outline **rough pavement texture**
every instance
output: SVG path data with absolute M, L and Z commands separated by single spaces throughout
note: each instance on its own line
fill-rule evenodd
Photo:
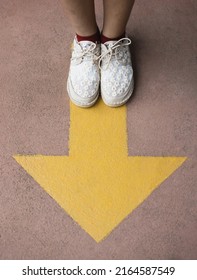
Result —
M 135 92 L 127 107 L 127 122 L 129 155 L 174 156 L 188 156 L 187 161 L 155 191 L 104 240 L 98 244 L 67 215 L 60 207 L 11 157 L 15 154 L 29 154 L 62 155 L 68 154 L 69 126 L 69 101 L 66 90 L 66 83 L 70 53 L 70 44 L 73 38 L 73 31 L 68 22 L 61 1 L 45 0 L 24 1 L 20 0 L 0 0 L 0 132 L 0 259 L 197 259 L 197 196 L 196 192 L 197 180 L 197 68 L 196 64 L 197 44 L 196 30 L 197 26 L 197 3 L 193 0 L 168 1 L 140 0 L 136 1 L 128 26 L 127 32 L 134 39 L 132 48 L 136 85 Z M 96 1 L 98 24 L 102 25 L 102 10 L 101 1 Z

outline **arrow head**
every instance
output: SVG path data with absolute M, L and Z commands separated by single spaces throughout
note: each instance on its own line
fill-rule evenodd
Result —
M 40 155 L 34 156 L 24 156 L 18 155 L 13 157 L 40 185 L 76 222 L 98 242 L 108 235 L 120 222 L 138 206 L 168 177 L 187 159 L 184 157 L 125 157 L 120 160 L 110 158 L 103 160 L 98 160 L 94 159 L 93 161 L 77 158 L 70 156 L 44 156 Z

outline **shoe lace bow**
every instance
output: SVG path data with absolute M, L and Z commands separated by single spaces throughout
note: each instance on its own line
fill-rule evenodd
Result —
M 79 52 L 75 53 L 71 59 L 71 60 L 82 59 L 86 56 L 87 58 L 87 56 L 92 57 L 93 54 L 93 59 L 96 60 L 98 59 L 98 56 L 93 52 L 96 48 L 97 46 L 94 42 L 90 42 L 92 43 L 88 44 L 88 46 L 84 48 Z
M 121 38 L 112 45 L 107 46 L 107 50 L 102 54 L 98 57 L 99 63 L 99 68 L 102 69 L 107 69 L 111 60 L 113 55 L 115 55 L 116 59 L 120 59 L 118 57 L 118 53 L 120 52 L 116 51 L 122 47 L 127 46 L 131 44 L 131 40 L 128 38 Z M 102 63 L 105 58 L 105 63 L 103 67 Z

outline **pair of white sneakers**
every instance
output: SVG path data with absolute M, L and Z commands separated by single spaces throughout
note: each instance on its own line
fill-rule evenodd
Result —
M 75 36 L 72 47 L 72 51 L 69 74 L 68 76 L 67 87 L 68 94 L 72 102 L 76 105 L 82 107 L 90 107 L 96 102 L 101 91 L 101 96 L 105 104 L 111 107 L 117 107 L 125 104 L 132 94 L 134 86 L 133 71 L 129 46 L 132 41 L 128 38 L 123 38 L 117 41 L 109 41 L 103 44 L 97 44 L 90 41 L 82 41 L 78 42 Z

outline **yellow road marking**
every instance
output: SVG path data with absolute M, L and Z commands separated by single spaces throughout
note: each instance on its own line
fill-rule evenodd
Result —
M 18 155 L 14 156 L 16 160 L 44 189 L 48 194 L 52 196 L 63 209 L 87 232 L 98 242 L 108 235 L 122 220 L 150 195 L 152 191 L 156 188 L 182 164 L 187 159 L 184 157 L 129 157 L 127 150 L 126 115 L 126 106 L 118 108 L 109 108 L 100 102 L 92 108 L 83 109 L 70 104 L 70 125 L 69 156 Z

